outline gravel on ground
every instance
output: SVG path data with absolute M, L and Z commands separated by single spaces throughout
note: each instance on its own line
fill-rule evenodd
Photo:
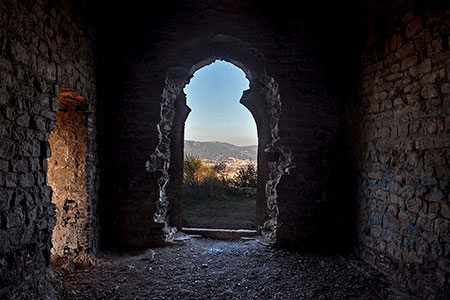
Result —
M 355 257 L 349 256 L 305 253 L 272 248 L 257 238 L 244 241 L 225 241 L 187 237 L 172 246 L 141 250 L 99 253 L 98 257 L 103 263 L 87 268 L 79 268 L 75 265 L 69 264 L 55 268 L 55 276 L 59 279 L 61 299 L 224 299 L 228 300 L 235 299 L 346 299 L 415 299 L 391 283 L 382 275 Z

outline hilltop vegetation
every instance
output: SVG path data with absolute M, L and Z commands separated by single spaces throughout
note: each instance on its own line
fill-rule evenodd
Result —
M 256 189 L 257 176 L 254 164 L 240 167 L 235 178 L 229 179 L 225 178 L 224 173 L 225 167 L 224 163 L 218 163 L 214 165 L 207 165 L 201 159 L 194 157 L 185 157 L 184 164 L 183 205 L 183 216 L 184 226 L 191 227 L 222 228 L 232 228 L 234 229 L 245 228 L 255 229 L 255 195 L 243 192 L 242 188 Z
M 231 157 L 233 158 L 237 158 L 241 160 L 251 160 L 256 162 L 257 156 L 257 145 L 245 146 L 237 146 L 229 143 L 217 141 L 209 142 L 202 142 L 198 141 L 184 140 L 184 152 L 185 156 L 192 157 L 197 157 L 206 160 L 215 161 L 217 162 L 224 161 Z

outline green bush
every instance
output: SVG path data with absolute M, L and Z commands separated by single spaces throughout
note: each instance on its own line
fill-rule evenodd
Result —
M 240 166 L 238 169 L 236 177 L 233 181 L 234 186 L 239 187 L 247 187 L 256 188 L 257 184 L 257 172 L 254 164 L 249 164 L 245 166 Z
M 242 196 L 237 188 L 245 187 L 256 188 L 257 180 L 257 174 L 255 165 L 251 164 L 239 167 L 236 178 L 230 179 L 226 179 L 224 175 L 226 167 L 225 163 L 221 162 L 213 166 L 208 166 L 200 159 L 196 157 L 185 157 L 184 164 L 184 172 L 183 195 L 184 201 L 190 202 L 194 201 L 225 200 L 238 196 Z
M 210 171 L 208 167 L 198 158 L 194 157 L 186 157 L 184 160 L 184 182 L 192 186 L 197 185 L 203 180 L 206 175 L 207 177 L 210 172 Z
M 193 157 L 186 157 L 184 161 L 184 174 L 183 195 L 186 200 L 206 200 L 214 198 L 223 197 L 226 189 L 226 182 L 223 178 L 224 167 L 220 165 L 216 166 L 209 166 L 203 163 L 199 158 Z

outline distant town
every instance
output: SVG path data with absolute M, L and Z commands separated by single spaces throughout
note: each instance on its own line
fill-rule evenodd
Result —
M 216 141 L 210 142 L 204 142 L 185 140 L 184 145 L 184 151 L 185 157 L 195 157 L 201 159 L 206 165 L 215 165 L 219 163 L 225 163 L 226 168 L 223 174 L 226 178 L 233 178 L 236 174 L 239 167 L 248 165 L 249 164 L 257 165 L 257 145 L 243 146 L 237 146 L 229 143 Z
M 226 160 L 219 161 L 215 161 L 202 159 L 200 158 L 205 164 L 210 165 L 215 165 L 221 162 L 225 164 L 226 168 L 224 172 L 223 173 L 224 177 L 228 179 L 235 177 L 239 168 L 239 167 L 244 166 L 251 164 L 255 165 L 255 169 L 258 163 L 254 160 L 244 160 L 236 158 L 231 157 Z

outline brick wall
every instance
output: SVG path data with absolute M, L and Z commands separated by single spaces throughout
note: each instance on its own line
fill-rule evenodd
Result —
M 358 93 L 351 107 L 350 127 L 353 133 L 350 142 L 354 146 L 357 165 L 357 202 L 358 254 L 375 267 L 427 299 L 432 299 L 449 293 L 450 215 L 450 161 L 450 122 L 449 69 L 450 63 L 449 40 L 449 8 L 441 1 L 402 1 L 386 2 L 370 1 L 366 15 L 367 29 Z

